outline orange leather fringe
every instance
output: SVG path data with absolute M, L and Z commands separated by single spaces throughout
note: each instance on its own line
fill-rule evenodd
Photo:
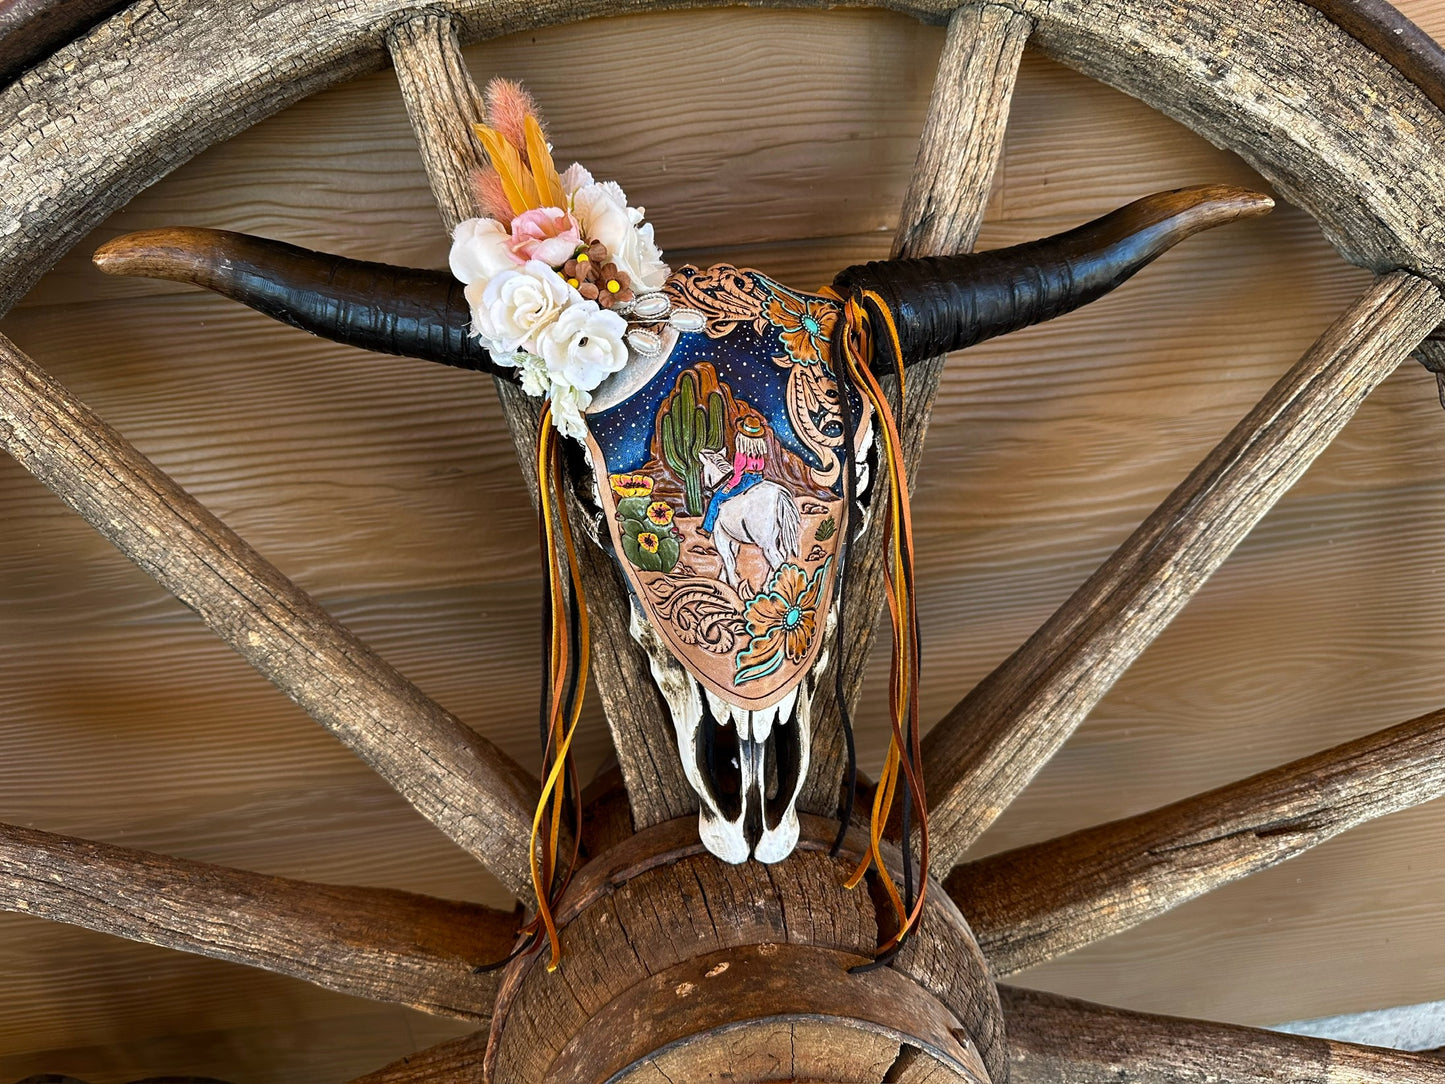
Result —
M 870 868 L 876 868 L 878 878 L 893 907 L 898 929 L 879 944 L 874 967 L 892 957 L 921 920 L 927 891 L 929 859 L 929 836 L 923 778 L 919 708 L 919 635 L 914 580 L 912 519 L 902 445 L 896 417 L 873 372 L 875 337 L 868 305 L 881 321 L 897 370 L 899 405 L 903 403 L 904 383 L 901 346 L 894 316 L 885 301 L 871 290 L 843 300 L 843 316 L 841 372 L 872 408 L 887 479 L 887 551 L 885 582 L 893 633 L 889 702 L 892 736 L 883 771 L 874 794 L 870 820 L 870 848 L 846 884 L 851 888 L 861 883 Z M 903 837 L 904 885 L 901 892 L 884 863 L 880 847 L 901 785 L 903 793 Z M 914 884 L 910 822 L 916 817 L 919 841 L 919 871 Z
M 558 439 L 548 404 L 542 411 L 539 426 L 537 472 L 543 559 L 548 572 L 546 586 L 548 682 L 544 691 L 543 720 L 545 739 L 542 792 L 534 817 L 530 846 L 531 870 L 538 912 L 526 930 L 534 940 L 532 948 L 540 947 L 540 935 L 544 930 L 552 951 L 547 970 L 555 970 L 562 954 L 552 912 L 578 862 L 581 830 L 580 795 L 570 751 L 584 701 L 589 661 L 589 627 L 573 536 L 570 528 Z M 561 829 L 567 812 L 569 788 L 573 815 L 573 851 L 565 874 L 559 877 L 558 857 Z M 566 558 L 570 580 L 570 603 L 558 556 Z

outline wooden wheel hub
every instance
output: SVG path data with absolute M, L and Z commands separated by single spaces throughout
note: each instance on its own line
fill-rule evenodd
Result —
M 557 971 L 547 971 L 545 950 L 513 962 L 502 981 L 487 1056 L 488 1080 L 500 1082 L 649 1082 L 718 1079 L 805 1084 L 860 1084 L 882 1080 L 987 1083 L 1005 1080 L 1001 1010 L 981 954 L 963 918 L 938 888 L 922 929 L 891 966 L 856 975 L 847 969 L 867 961 L 878 940 L 878 911 L 866 885 L 850 891 L 844 885 L 858 858 L 855 836 L 837 859 L 827 853 L 833 833 L 827 820 L 806 817 L 799 850 L 781 864 L 728 866 L 707 853 L 697 839 L 695 819 L 668 822 L 629 839 L 581 869 L 558 910 L 563 956 Z

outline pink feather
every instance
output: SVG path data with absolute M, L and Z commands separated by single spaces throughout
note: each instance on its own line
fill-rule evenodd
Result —
M 513 211 L 504 191 L 500 177 L 495 169 L 487 167 L 474 174 L 473 183 L 475 193 L 485 214 L 499 220 L 504 224 L 510 224 L 513 217 Z
M 525 120 L 529 115 L 537 118 L 539 125 L 541 120 L 531 95 L 517 82 L 501 78 L 493 78 L 487 85 L 484 94 L 487 110 L 487 125 L 496 130 L 523 155 L 525 162 L 526 148 Z

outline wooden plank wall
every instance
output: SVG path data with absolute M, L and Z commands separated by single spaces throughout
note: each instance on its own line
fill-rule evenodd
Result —
M 532 521 L 488 382 L 469 375 L 328 346 L 186 287 L 107 280 L 90 269 L 84 254 L 119 231 L 173 223 L 247 230 L 369 258 L 440 267 L 446 250 L 391 74 L 386 71 L 302 103 L 182 168 L 103 225 L 0 326 L 441 702 L 527 763 L 533 761 L 538 579 Z M 1092 309 L 958 356 L 945 378 L 917 505 L 927 713 L 936 717 L 1029 633 L 1192 465 L 1367 281 L 1325 246 L 1309 219 L 1284 206 L 1273 217 L 1195 240 Z M 0 473 L 0 819 L 279 874 L 391 886 L 503 903 L 499 887 L 8 459 Z M 989 851 L 1145 809 L 1445 704 L 1445 423 L 1430 376 L 1411 365 L 1395 376 L 983 841 Z M 785 13 L 741 10 L 594 21 L 470 49 L 475 74 L 522 77 L 543 103 L 559 158 L 581 160 L 646 206 L 672 262 L 733 260 L 811 287 L 845 264 L 887 252 L 943 32 L 885 12 Z M 1382 821 L 1090 950 L 1025 975 L 1024 982 L 1109 1003 L 1257 1024 L 1445 997 L 1445 805 Z M 212 1075 L 246 1084 L 341 1080 L 459 1031 L 458 1025 L 311 989 L 297 982 L 0 914 L 0 1082 L 47 1070 L 109 1084 L 152 1073 Z M 1206 181 L 1253 182 L 1243 164 L 1133 101 L 1029 54 L 982 243 L 990 247 L 1058 230 L 1152 190 Z M 875 667 L 859 744 L 865 769 L 882 763 L 884 670 Z M 584 772 L 603 762 L 608 739 L 594 710 L 581 741 Z M 1443 0 L 1402 4 L 1427 30 L 1445 31 Z

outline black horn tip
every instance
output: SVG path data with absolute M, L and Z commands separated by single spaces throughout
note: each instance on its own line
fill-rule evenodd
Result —
M 1111 235 L 1120 236 L 1168 223 L 1171 229 L 1170 244 L 1175 243 L 1195 233 L 1243 219 L 1266 215 L 1276 206 L 1271 196 L 1238 186 L 1216 184 L 1186 187 L 1158 192 L 1142 197 L 1059 237 L 1109 224 Z M 873 270 L 931 260 L 947 260 L 955 257 L 942 256 L 913 259 L 878 260 L 846 267 L 834 278 L 833 287 L 845 294 L 854 290 L 867 289 Z M 1023 250 L 1053 239 L 1046 239 L 1002 251 Z M 964 253 L 957 258 L 966 260 L 974 254 Z

